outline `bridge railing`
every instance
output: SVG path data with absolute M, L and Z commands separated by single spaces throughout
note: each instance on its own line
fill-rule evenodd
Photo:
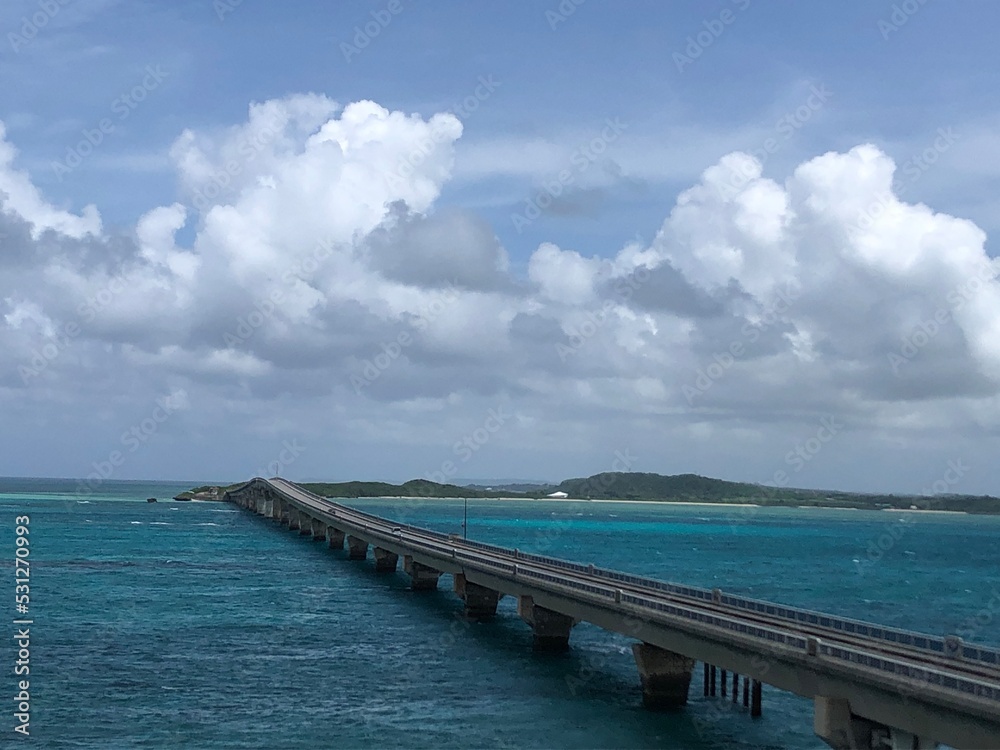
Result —
M 820 627 L 933 653 L 941 656 L 956 657 L 960 655 L 949 649 L 946 638 L 876 624 L 725 593 L 718 600 L 713 590 L 668 582 L 637 575 L 582 564 L 548 556 L 522 552 L 518 552 L 518 558 L 554 566 L 597 577 L 644 587 L 703 601 L 712 602 L 805 625 Z M 989 647 L 962 643 L 960 658 L 1000 668 L 1000 650 Z M 467 540 L 465 544 L 502 554 L 511 554 L 513 550 L 489 544 Z
M 831 658 L 842 660 L 868 668 L 890 673 L 913 681 L 915 688 L 925 685 L 934 685 L 994 701 L 1000 701 L 1000 687 L 938 671 L 932 668 L 919 667 L 844 647 L 821 643 L 818 649 L 818 654 Z
M 513 564 L 471 557 L 463 552 L 457 556 L 477 565 L 483 565 L 525 578 L 530 578 L 585 592 L 612 601 L 626 603 L 687 620 L 716 627 L 735 633 L 782 645 L 801 652 L 807 652 L 808 640 L 802 636 L 699 610 L 692 610 L 680 605 L 644 597 L 624 592 L 620 593 L 602 586 L 597 586 L 535 570 L 520 568 L 515 572 Z M 889 673 L 924 684 L 934 685 L 991 700 L 1000 700 L 1000 687 L 938 671 L 872 655 L 859 649 L 822 643 L 818 645 L 817 654 L 867 668 Z M 527 558 L 540 556 L 527 554 Z
M 718 603 L 738 609 L 809 626 L 819 627 L 932 653 L 941 656 L 958 657 L 960 653 L 949 648 L 949 639 L 896 628 L 730 594 L 723 592 L 717 597 L 715 592 L 709 589 L 674 583 L 537 554 L 523 552 L 487 543 L 464 539 L 461 544 L 498 554 L 543 564 L 593 576 L 599 579 L 621 582 L 698 600 Z M 359 517 L 368 518 L 372 523 L 387 524 L 416 533 L 433 536 L 443 541 L 450 539 L 449 535 L 410 524 L 399 523 L 339 504 L 293 485 L 296 490 Z M 961 643 L 960 650 L 961 659 L 1000 668 L 1000 650 L 990 647 Z

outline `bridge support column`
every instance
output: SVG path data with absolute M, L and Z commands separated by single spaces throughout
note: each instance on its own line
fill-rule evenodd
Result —
M 300 527 L 300 512 L 297 508 L 289 507 L 288 514 L 288 526 L 290 530 L 298 530 Z
M 367 559 L 368 542 L 357 537 L 352 536 L 348 536 L 347 539 L 349 550 L 349 560 L 363 560 Z
M 535 604 L 531 596 L 520 596 L 518 602 L 518 615 L 533 628 L 533 647 L 534 651 L 555 652 L 566 651 L 569 647 L 570 632 L 575 623 L 573 618 Z
M 441 572 L 428 566 L 422 564 L 413 560 L 411 556 L 404 556 L 404 571 L 411 576 L 411 589 L 415 591 L 420 591 L 433 590 L 437 589 L 439 579 Z
M 398 562 L 398 555 L 385 549 L 376 546 L 373 551 L 375 560 L 375 568 L 376 572 L 388 573 L 392 573 L 396 571 Z
M 922 739 L 904 731 L 885 727 L 853 715 L 851 711 L 848 699 L 817 696 L 814 700 L 815 711 L 814 718 L 814 732 L 835 750 L 869 750 L 874 747 L 888 748 L 892 750 L 933 750 L 938 747 L 937 742 Z
M 342 531 L 330 526 L 327 532 L 328 546 L 332 549 L 342 550 L 344 545 L 345 533 Z
M 646 708 L 674 708 L 686 705 L 695 660 L 647 643 L 638 643 L 633 645 L 633 652 L 640 675 L 643 694 L 643 703 Z
M 262 515 L 268 518 L 272 517 L 273 513 L 273 498 L 268 497 L 264 502 L 261 512 Z
M 318 519 L 313 519 L 311 531 L 313 540 L 325 540 L 327 535 L 327 525 Z
M 280 522 L 281 522 L 284 505 L 284 501 L 279 498 L 274 498 L 272 505 L 272 509 L 271 518 Z
M 488 588 L 468 581 L 463 573 L 455 573 L 454 578 L 454 591 L 464 600 L 465 606 L 464 613 L 466 620 L 474 622 L 489 621 L 495 617 L 498 603 L 502 596 L 500 592 Z
M 312 535 L 315 519 L 303 512 L 300 512 L 300 535 Z

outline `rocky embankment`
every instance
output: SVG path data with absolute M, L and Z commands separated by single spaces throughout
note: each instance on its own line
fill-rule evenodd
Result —
M 177 501 L 221 501 L 225 488 L 214 486 L 204 486 L 195 488 L 191 490 L 179 493 L 173 499 Z

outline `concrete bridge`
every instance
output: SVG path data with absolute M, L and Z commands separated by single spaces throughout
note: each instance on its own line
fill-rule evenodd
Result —
M 637 639 L 633 651 L 641 680 L 643 703 L 650 708 L 673 708 L 685 705 L 696 662 L 702 662 L 704 694 L 738 701 L 741 677 L 743 702 L 751 716 L 760 716 L 763 683 L 812 699 L 815 708 L 814 729 L 830 746 L 839 750 L 922 750 L 943 743 L 961 749 L 1000 748 L 1000 650 L 969 645 L 956 637 L 941 638 L 731 595 L 724 592 L 674 584 L 468 540 L 388 520 L 327 500 L 283 479 L 255 479 L 226 493 L 226 499 L 341 550 L 346 542 L 349 560 L 366 560 L 371 547 L 376 572 L 395 572 L 401 558 L 414 590 L 436 589 L 441 574 L 451 574 L 468 620 L 485 621 L 495 616 L 499 600 L 506 594 L 517 598 L 519 615 L 532 629 L 536 650 L 566 650 L 573 626 L 582 620 Z

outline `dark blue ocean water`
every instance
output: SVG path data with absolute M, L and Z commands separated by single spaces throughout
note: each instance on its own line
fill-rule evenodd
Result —
M 70 481 L 0 479 L 0 547 L 9 593 L 0 595 L 12 636 L 14 516 L 28 514 L 31 520 L 31 744 L 45 748 L 534 748 L 824 748 L 812 734 L 811 703 L 766 687 L 761 720 L 701 696 L 697 676 L 685 711 L 658 715 L 644 711 L 629 640 L 582 623 L 573 631 L 570 654 L 543 657 L 532 653 L 530 633 L 506 598 L 494 623 L 469 625 L 459 619 L 460 605 L 444 576 L 438 593 L 411 593 L 402 574 L 376 576 L 371 568 L 227 504 L 162 502 L 191 484 L 107 482 L 85 500 Z M 914 514 L 902 525 L 897 514 L 852 511 L 758 510 L 631 504 L 473 501 L 469 502 L 469 537 L 682 582 L 703 585 L 934 633 L 976 630 L 974 640 L 999 644 L 1000 518 Z M 400 501 L 358 500 L 357 508 L 460 534 L 464 507 L 462 501 L 431 501 L 412 508 Z M 2 639 L 3 695 L 14 696 L 12 638 Z M 0 745 L 14 747 L 12 700 L 7 700 Z M 874 563 L 865 550 L 882 535 L 892 542 Z

